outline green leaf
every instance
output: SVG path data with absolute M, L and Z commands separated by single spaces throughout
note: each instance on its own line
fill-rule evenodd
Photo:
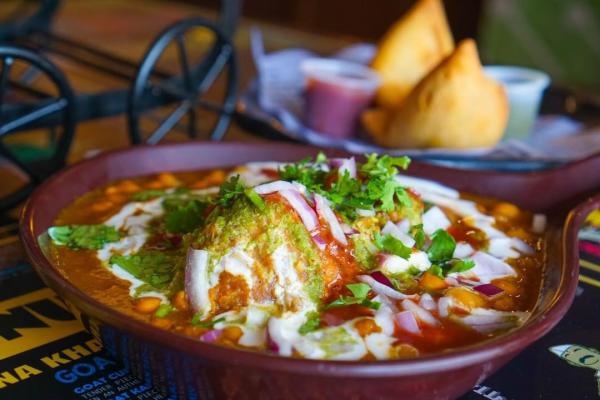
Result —
M 163 318 L 173 311 L 174 307 L 169 304 L 164 304 L 163 302 L 158 308 L 155 313 L 155 316 L 159 318 Z
M 149 190 L 145 190 L 134 193 L 131 196 L 131 200 L 136 201 L 146 201 L 159 197 L 163 196 L 166 194 L 165 190 L 157 189 L 147 189 Z
M 247 188 L 244 192 L 244 193 L 249 200 L 261 211 L 265 209 L 265 205 L 264 201 L 259 194 L 255 192 L 253 188 Z
M 426 239 L 425 233 L 423 228 L 423 224 L 417 224 L 419 225 L 415 225 L 410 228 L 410 232 L 413 237 L 415 241 L 415 247 L 420 250 L 422 249 Z
M 396 255 L 405 259 L 409 258 L 412 252 L 411 248 L 406 246 L 399 240 L 389 234 L 383 235 L 383 236 L 378 233 L 375 236 L 375 245 L 381 250 L 391 254 Z
M 327 157 L 324 153 L 320 151 L 315 159 L 315 163 L 319 164 L 328 162 L 327 161 Z
M 383 193 L 381 197 L 381 210 L 387 212 L 393 211 L 395 207 L 394 206 L 394 197 L 396 193 L 396 190 L 401 188 L 401 185 L 397 182 L 392 180 L 388 180 L 385 184 L 383 189 Z
M 427 271 L 438 277 L 443 279 L 444 277 L 444 273 L 442 267 L 436 264 L 432 264 L 430 268 Z
M 454 273 L 459 273 L 467 271 L 475 267 L 475 263 L 473 260 L 469 259 L 457 259 L 452 262 L 450 268 L 447 272 L 447 274 Z
M 200 226 L 203 219 L 203 214 L 206 208 L 207 204 L 195 199 L 184 202 L 177 205 L 171 205 L 165 214 L 165 226 L 166 230 L 172 233 L 188 233 Z
M 454 251 L 456 247 L 456 243 L 453 237 L 446 231 L 442 229 L 438 229 L 432 234 L 431 239 L 431 244 L 427 252 L 430 260 L 435 263 L 439 263 L 447 261 L 452 259 Z
M 109 261 L 110 265 L 118 265 L 136 278 L 141 280 L 149 285 L 153 288 L 160 291 L 166 289 L 172 281 L 174 275 L 178 267 L 182 260 L 171 254 L 160 251 L 149 251 L 131 255 L 116 255 L 111 257 Z
M 97 224 L 99 225 L 69 225 L 52 227 L 48 229 L 48 234 L 52 240 L 56 245 L 65 246 L 74 249 L 83 249 L 98 250 L 108 243 L 115 242 L 120 240 L 120 233 L 114 227 L 105 225 Z
M 361 282 L 362 283 L 358 283 L 348 284 L 346 286 L 356 298 L 361 299 L 362 299 L 366 298 L 371 289 L 369 285 L 366 284 Z
M 245 187 L 242 182 L 240 182 L 240 175 L 235 175 L 221 185 L 218 198 L 217 203 L 223 206 L 227 206 L 236 198 L 244 193 Z
M 314 311 L 307 313 L 307 321 L 299 327 L 298 331 L 301 335 L 305 335 L 310 332 L 317 330 L 320 326 L 321 322 L 319 313 Z
M 192 325 L 198 327 L 209 329 L 213 328 L 215 324 L 226 321 L 226 317 L 221 317 L 217 319 L 213 320 L 205 321 L 201 321 L 201 315 L 199 314 L 195 314 L 192 319 L 191 322 Z
M 364 283 L 352 283 L 345 286 L 352 292 L 353 296 L 342 296 L 330 303 L 324 308 L 329 309 L 349 305 L 358 304 L 370 308 L 377 310 L 380 307 L 381 303 L 374 301 L 369 300 L 367 296 L 371 289 L 370 286 Z

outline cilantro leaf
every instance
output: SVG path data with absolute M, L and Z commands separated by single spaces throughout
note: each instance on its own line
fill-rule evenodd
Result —
M 116 242 L 120 240 L 120 233 L 114 227 L 105 225 L 97 224 L 99 225 L 75 225 L 55 226 L 48 229 L 48 234 L 55 244 L 61 246 L 67 246 L 73 249 L 82 249 L 99 250 L 107 243 Z
M 375 244 L 377 248 L 388 253 L 407 259 L 409 258 L 412 252 L 411 248 L 406 246 L 399 240 L 389 234 L 383 235 L 377 233 L 375 236 Z
M 444 272 L 441 266 L 436 264 L 432 264 L 430 268 L 426 271 L 436 276 L 443 279 L 444 277 Z
M 168 207 L 165 214 L 165 226 L 167 231 L 173 233 L 189 233 L 200 225 L 207 204 L 195 199 Z
M 367 155 L 367 162 L 362 165 L 360 170 L 364 173 L 373 176 L 377 176 L 389 178 L 399 173 L 398 168 L 405 170 L 410 165 L 410 160 L 407 156 L 393 157 L 386 155 L 379 156 L 373 152 L 372 154 Z
M 131 200 L 136 201 L 146 201 L 162 196 L 166 194 L 165 190 L 157 189 L 147 189 L 149 190 L 145 190 L 134 193 L 131 196 Z
M 226 321 L 226 317 L 221 317 L 217 319 L 213 320 L 205 321 L 201 321 L 201 315 L 199 314 L 195 314 L 192 319 L 191 322 L 192 325 L 198 327 L 209 329 L 214 327 L 214 325 L 220 322 Z
M 265 209 L 265 203 L 264 201 L 259 194 L 255 192 L 253 188 L 248 188 L 246 189 L 245 189 L 244 193 L 249 200 L 261 211 Z
M 454 273 L 459 273 L 467 271 L 475 267 L 475 263 L 473 260 L 469 259 L 456 259 L 458 260 L 453 260 L 453 262 L 451 262 L 451 266 L 447 273 L 447 274 Z
M 351 292 L 354 296 L 342 296 L 330 303 L 325 307 L 327 309 L 349 305 L 357 304 L 360 305 L 377 310 L 381 305 L 381 303 L 374 301 L 369 300 L 367 297 L 368 294 L 371 290 L 370 286 L 364 283 L 355 283 L 346 285 L 346 286 Z
M 287 181 L 295 181 L 301 183 L 311 191 L 321 193 L 322 191 L 325 179 L 328 173 L 320 168 L 316 168 L 312 163 L 311 157 L 308 157 L 300 161 L 292 164 L 288 164 L 278 170 L 281 179 Z M 316 159 L 320 159 L 318 155 Z
M 454 238 L 446 231 L 442 229 L 437 229 L 431 236 L 431 244 L 427 252 L 428 256 L 431 261 L 435 263 L 439 263 L 447 261 L 452 259 L 456 245 Z
M 415 246 L 418 250 L 422 249 L 425 243 L 426 238 L 425 233 L 423 228 L 423 224 L 417 224 L 419 225 L 415 225 L 410 228 L 410 232 L 413 237 L 415 241 Z
M 163 290 L 167 289 L 170 284 L 179 265 L 180 260 L 174 255 L 160 251 L 147 251 L 141 252 L 134 255 L 115 255 L 110 258 L 109 265 L 117 265 L 128 272 L 136 278 L 141 280 L 150 286 L 148 289 Z
M 242 182 L 240 182 L 240 175 L 235 175 L 221 185 L 220 188 L 217 203 L 222 206 L 227 206 L 231 204 L 235 198 L 243 194 L 245 189 L 245 187 Z
M 307 320 L 304 324 L 299 327 L 298 332 L 302 335 L 306 335 L 306 334 L 316 330 L 320 327 L 321 322 L 320 317 L 318 312 L 313 311 L 307 313 Z

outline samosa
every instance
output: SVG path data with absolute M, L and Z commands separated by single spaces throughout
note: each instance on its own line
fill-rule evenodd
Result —
M 379 106 L 392 107 L 401 102 L 421 79 L 454 50 L 454 42 L 448 24 L 441 0 L 419 0 L 404 16 L 389 29 L 378 46 L 378 51 L 372 63 L 372 68 L 378 72 L 382 79 L 382 84 L 377 94 L 376 101 Z
M 376 142 L 383 146 L 395 148 L 425 148 L 430 147 L 453 148 L 477 148 L 493 146 L 500 140 L 507 123 L 509 108 L 507 96 L 502 85 L 485 75 L 479 59 L 475 43 L 471 38 L 460 42 L 455 51 L 421 81 L 401 104 L 393 109 L 380 108 L 364 112 L 362 116 L 363 123 Z

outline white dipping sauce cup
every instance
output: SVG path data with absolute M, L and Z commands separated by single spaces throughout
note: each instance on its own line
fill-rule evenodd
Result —
M 510 110 L 509 113 L 509 120 L 504 135 L 503 139 L 523 139 L 528 137 L 531 131 L 532 126 L 538 114 L 543 93 L 550 83 L 550 77 L 545 73 L 541 71 L 522 67 L 510 66 L 493 65 L 484 67 L 485 74 L 501 83 L 504 87 L 508 97 Z

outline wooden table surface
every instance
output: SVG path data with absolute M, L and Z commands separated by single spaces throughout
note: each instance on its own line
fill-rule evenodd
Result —
M 171 1 L 131 0 L 66 0 L 54 19 L 52 30 L 58 34 L 111 53 L 138 64 L 150 44 L 161 31 L 178 20 L 195 16 L 201 16 L 214 20 L 216 16 L 215 12 L 190 5 Z M 247 87 L 255 72 L 250 52 L 250 27 L 257 27 L 262 30 L 266 51 L 295 47 L 303 47 L 321 54 L 328 54 L 356 40 L 348 37 L 339 38 L 314 34 L 246 19 L 241 19 L 234 40 L 237 50 L 240 73 L 240 91 Z M 79 123 L 69 157 L 70 164 L 96 152 L 129 146 L 126 118 L 122 115 Z M 51 60 L 60 67 L 77 93 L 94 93 L 112 89 L 128 88 L 127 83 L 84 67 L 63 57 L 52 55 Z M 14 264 L 16 260 L 24 259 L 18 238 L 14 235 L 14 224 L 0 230 L 0 265 Z M 261 140 L 232 123 L 225 140 L 237 140 L 254 141 Z M 36 141 L 34 133 L 14 135 L 14 141 Z M 8 216 L 14 220 L 18 215 L 17 209 Z M 5 189 L 9 184 L 7 178 L 1 178 Z

